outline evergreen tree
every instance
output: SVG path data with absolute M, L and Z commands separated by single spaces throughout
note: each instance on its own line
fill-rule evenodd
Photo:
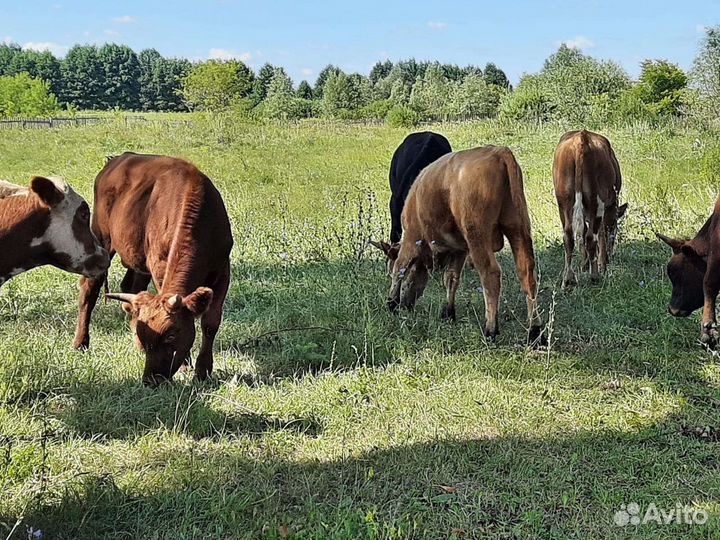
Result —
M 306 80 L 303 80 L 299 85 L 296 93 L 299 98 L 306 99 L 312 99 L 313 95 L 312 88 Z
M 272 78 L 268 86 L 267 94 L 265 99 L 261 105 L 263 115 L 268 118 L 275 119 L 293 119 L 300 116 L 300 109 L 297 103 L 297 99 L 293 90 L 292 81 L 283 68 L 275 68 Z
M 79 109 L 97 110 L 102 108 L 103 102 L 101 98 L 104 85 L 104 68 L 98 54 L 98 49 L 93 45 L 76 45 L 69 50 L 61 65 L 61 70 L 63 82 L 61 101 Z
M 373 85 L 377 84 L 381 79 L 383 79 L 389 75 L 393 67 L 393 64 L 389 59 L 384 62 L 379 61 L 372 67 L 368 77 L 370 81 Z
M 145 111 L 159 110 L 158 104 L 160 91 L 158 86 L 159 80 L 158 73 L 161 68 L 160 65 L 163 61 L 161 54 L 156 49 L 145 49 L 138 54 L 139 72 L 139 100 L 140 108 Z
M 329 77 L 333 74 L 338 74 L 342 72 L 338 67 L 332 65 L 328 65 L 321 70 L 317 78 L 313 91 L 313 97 L 319 100 L 323 98 L 324 92 L 324 88 L 325 84 Z
M 510 87 L 510 84 L 506 74 L 493 63 L 487 63 L 484 71 L 482 74 L 486 83 L 494 85 L 506 89 Z
M 125 45 L 105 44 L 98 52 L 98 57 L 103 69 L 104 79 L 102 87 L 101 102 L 102 108 L 107 109 L 136 110 L 140 108 L 139 92 L 141 71 L 138 59 L 134 51 Z
M 260 103 L 265 99 L 270 83 L 275 75 L 275 67 L 269 63 L 265 63 L 260 69 L 253 83 L 252 90 L 250 97 L 254 104 L 256 105 Z

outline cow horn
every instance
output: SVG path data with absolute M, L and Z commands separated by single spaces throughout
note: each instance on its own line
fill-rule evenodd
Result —
M 682 242 L 682 241 L 675 239 L 669 237 L 660 233 L 655 232 L 656 237 L 674 249 L 678 249 Z
M 138 295 L 137 294 L 121 293 L 107 293 L 104 295 L 106 299 L 116 300 L 132 304 L 136 299 Z
M 182 305 L 182 303 L 183 299 L 181 295 L 177 294 L 170 296 L 167 300 L 167 305 L 172 311 L 179 309 Z

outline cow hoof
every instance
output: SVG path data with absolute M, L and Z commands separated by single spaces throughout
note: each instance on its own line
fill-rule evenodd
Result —
M 708 330 L 704 330 L 701 334 L 700 340 L 702 344 L 711 350 L 715 350 L 718 340 L 719 335 L 717 329 L 712 329 Z
M 572 288 L 577 285 L 577 281 L 573 278 L 571 279 L 564 279 L 562 283 L 562 288 L 563 290 L 567 290 Z
M 400 303 L 398 300 L 392 299 L 388 299 L 387 304 L 388 310 L 393 314 L 397 313 Z
M 446 305 L 443 309 L 441 316 L 442 320 L 453 322 L 457 321 L 456 320 L 456 313 L 455 306 Z
M 73 346 L 76 350 L 85 351 L 89 350 L 89 338 L 85 338 L 83 339 L 76 338 L 74 341 Z
M 599 274 L 591 274 L 590 279 L 591 283 L 596 284 L 600 282 L 602 278 L 603 277 Z
M 530 328 L 528 335 L 528 344 L 533 348 L 538 348 L 547 347 L 548 343 L 546 335 L 542 326 L 534 326 Z
M 485 328 L 484 332 L 484 336 L 489 340 L 494 342 L 499 335 L 500 333 L 498 328 L 493 329 Z

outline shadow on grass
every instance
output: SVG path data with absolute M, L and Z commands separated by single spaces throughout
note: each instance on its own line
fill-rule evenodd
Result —
M 484 310 L 479 277 L 468 264 L 458 294 L 458 322 L 453 324 L 439 320 L 445 296 L 440 273 L 434 275 L 426 293 L 413 312 L 390 315 L 384 305 L 390 282 L 379 259 L 354 262 L 281 263 L 261 266 L 247 264 L 234 267 L 233 284 L 226 306 L 225 330 L 218 341 L 222 348 L 252 355 L 261 374 L 287 376 L 366 365 L 379 366 L 396 363 L 422 349 L 441 350 L 445 353 L 483 355 L 502 350 L 514 351 L 524 346 L 526 337 L 526 306 L 508 246 L 498 256 L 503 272 L 500 337 L 494 344 L 482 337 Z M 697 317 L 679 321 L 666 314 L 671 289 L 664 270 L 669 255 L 663 243 L 651 240 L 622 242 L 608 273 L 600 284 L 590 284 L 588 274 L 579 274 L 580 286 L 566 292 L 559 289 L 564 257 L 561 243 L 536 250 L 540 284 L 539 301 L 545 322 L 553 311 L 553 353 L 579 355 L 586 370 L 610 369 L 655 377 L 671 359 L 675 375 L 684 368 L 677 359 L 687 359 L 687 364 L 711 357 L 697 346 Z
M 300 462 L 276 458 L 257 460 L 248 449 L 230 447 L 214 450 L 198 447 L 180 454 L 158 456 L 158 464 L 147 466 L 145 474 L 156 475 L 154 487 L 141 489 L 131 483 L 118 484 L 112 475 L 88 475 L 69 483 L 64 491 L 39 502 L 26 513 L 24 524 L 46 531 L 51 538 L 553 538 L 715 538 L 720 532 L 720 480 L 717 444 L 684 435 L 682 415 L 634 432 L 582 432 L 547 439 L 510 436 L 429 442 L 372 450 L 330 462 Z M 613 521 L 614 513 L 633 501 L 645 509 L 651 504 L 670 511 L 678 504 L 709 510 L 711 519 L 705 524 L 617 526 Z
M 226 407 L 220 396 L 203 392 L 201 387 L 168 384 L 159 389 L 149 389 L 134 381 L 125 381 L 116 384 L 98 383 L 91 386 L 78 386 L 70 388 L 67 393 L 73 405 L 50 413 L 81 437 L 93 440 L 130 439 L 140 437 L 149 432 L 170 432 L 190 437 L 196 440 L 214 440 L 242 437 L 258 438 L 269 432 L 281 432 L 313 437 L 319 436 L 323 427 L 317 419 L 310 417 L 285 417 L 260 414 L 234 402 L 231 407 Z
M 703 375 L 703 368 L 716 359 L 696 346 L 697 320 L 674 320 L 664 313 L 670 289 L 663 272 L 668 253 L 662 246 L 649 242 L 623 242 L 605 281 L 591 286 L 584 275 L 578 288 L 565 292 L 556 291 L 562 268 L 562 248 L 558 245 L 538 251 L 542 307 L 555 313 L 554 342 L 549 352 L 536 354 L 523 350 L 525 307 L 509 252 L 500 256 L 504 274 L 502 339 L 490 345 L 481 336 L 482 302 L 472 291 L 479 279 L 467 268 L 459 301 L 459 323 L 449 325 L 438 321 L 443 296 L 438 275 L 416 312 L 394 317 L 384 311 L 388 280 L 379 261 L 310 263 L 236 267 L 220 347 L 227 352 L 245 343 L 261 369 L 286 377 L 317 371 L 412 362 L 413 355 L 427 349 L 443 356 L 466 355 L 479 358 L 472 367 L 496 379 L 530 380 L 574 375 L 645 378 L 683 399 L 682 409 L 657 424 L 624 431 L 579 431 L 544 439 L 511 434 L 407 444 L 389 448 L 341 449 L 346 458 L 322 462 L 293 460 L 290 452 L 276 456 L 233 440 L 269 433 L 323 438 L 322 422 L 311 417 L 274 417 L 250 411 L 225 412 L 216 394 L 201 394 L 201 386 L 170 385 L 153 392 L 132 381 L 71 387 L 72 407 L 53 413 L 82 438 L 131 441 L 158 428 L 190 437 L 191 452 L 158 449 L 155 461 L 142 466 L 153 482 L 138 485 L 122 476 L 85 474 L 64 484 L 64 491 L 41 498 L 28 511 L 23 522 L 59 538 L 259 538 L 418 538 L 437 537 L 500 538 L 634 537 L 641 538 L 714 538 L 720 533 L 717 516 L 704 526 L 685 525 L 617 527 L 612 520 L 620 505 L 635 502 L 672 510 L 677 502 L 718 509 L 720 466 L 717 437 L 720 402 L 717 386 Z M 253 337 L 282 328 L 311 326 L 324 329 L 280 333 L 253 341 Z M 481 434 L 487 426 L 468 426 Z M 522 357 L 509 362 L 506 353 Z

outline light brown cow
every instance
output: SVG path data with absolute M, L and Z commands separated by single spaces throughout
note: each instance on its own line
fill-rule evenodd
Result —
M 196 377 L 201 380 L 211 375 L 213 367 L 213 342 L 221 322 L 223 305 L 230 281 L 230 253 L 233 243 L 228 216 L 221 196 L 208 177 L 189 162 L 171 157 L 126 153 L 109 160 L 95 180 L 95 200 L 92 229 L 112 256 L 117 253 L 128 270 L 121 284 L 122 293 L 105 295 L 123 302 L 123 307 L 130 315 L 137 346 L 145 353 L 146 360 L 143 381 L 150 386 L 172 377 L 183 364 L 187 363 L 195 337 L 195 318 L 200 317 L 203 338 L 196 365 Z M 85 349 L 89 344 L 90 316 L 105 278 L 81 280 L 80 311 L 74 345 Z M 158 290 L 158 295 L 145 291 L 152 279 Z
M 584 130 L 567 132 L 561 138 L 555 152 L 553 167 L 554 187 L 564 234 L 565 262 L 563 277 L 563 287 L 573 286 L 577 281 L 571 265 L 576 238 L 580 237 L 584 252 L 583 269 L 589 268 L 592 280 L 596 282 L 605 271 L 613 253 L 617 231 L 618 221 L 626 212 L 627 204 L 619 205 L 619 195 L 622 185 L 622 179 L 618 161 L 608 139 L 598 134 Z
M 536 342 L 543 335 L 535 297 L 537 290 L 533 244 L 521 170 L 510 149 L 503 147 L 488 146 L 447 154 L 441 157 L 423 170 L 409 192 L 402 216 L 403 233 L 398 254 L 393 266 L 388 306 L 391 311 L 401 308 L 412 308 L 425 289 L 431 268 L 445 268 L 444 279 L 447 292 L 447 304 L 443 312 L 443 318 L 455 320 L 455 297 L 467 255 L 479 273 L 484 292 L 486 321 L 485 335 L 492 338 L 499 333 L 498 312 L 501 287 L 501 270 L 494 254 L 502 249 L 505 237 L 509 240 L 523 290 L 526 294 L 529 325 L 529 341 Z
M 109 266 L 109 255 L 100 245 L 90 230 L 90 211 L 86 201 L 80 196 L 60 177 L 33 177 L 28 188 L 0 181 L 0 285 L 14 276 L 36 267 L 49 264 L 66 271 L 85 275 L 90 277 L 102 275 Z

